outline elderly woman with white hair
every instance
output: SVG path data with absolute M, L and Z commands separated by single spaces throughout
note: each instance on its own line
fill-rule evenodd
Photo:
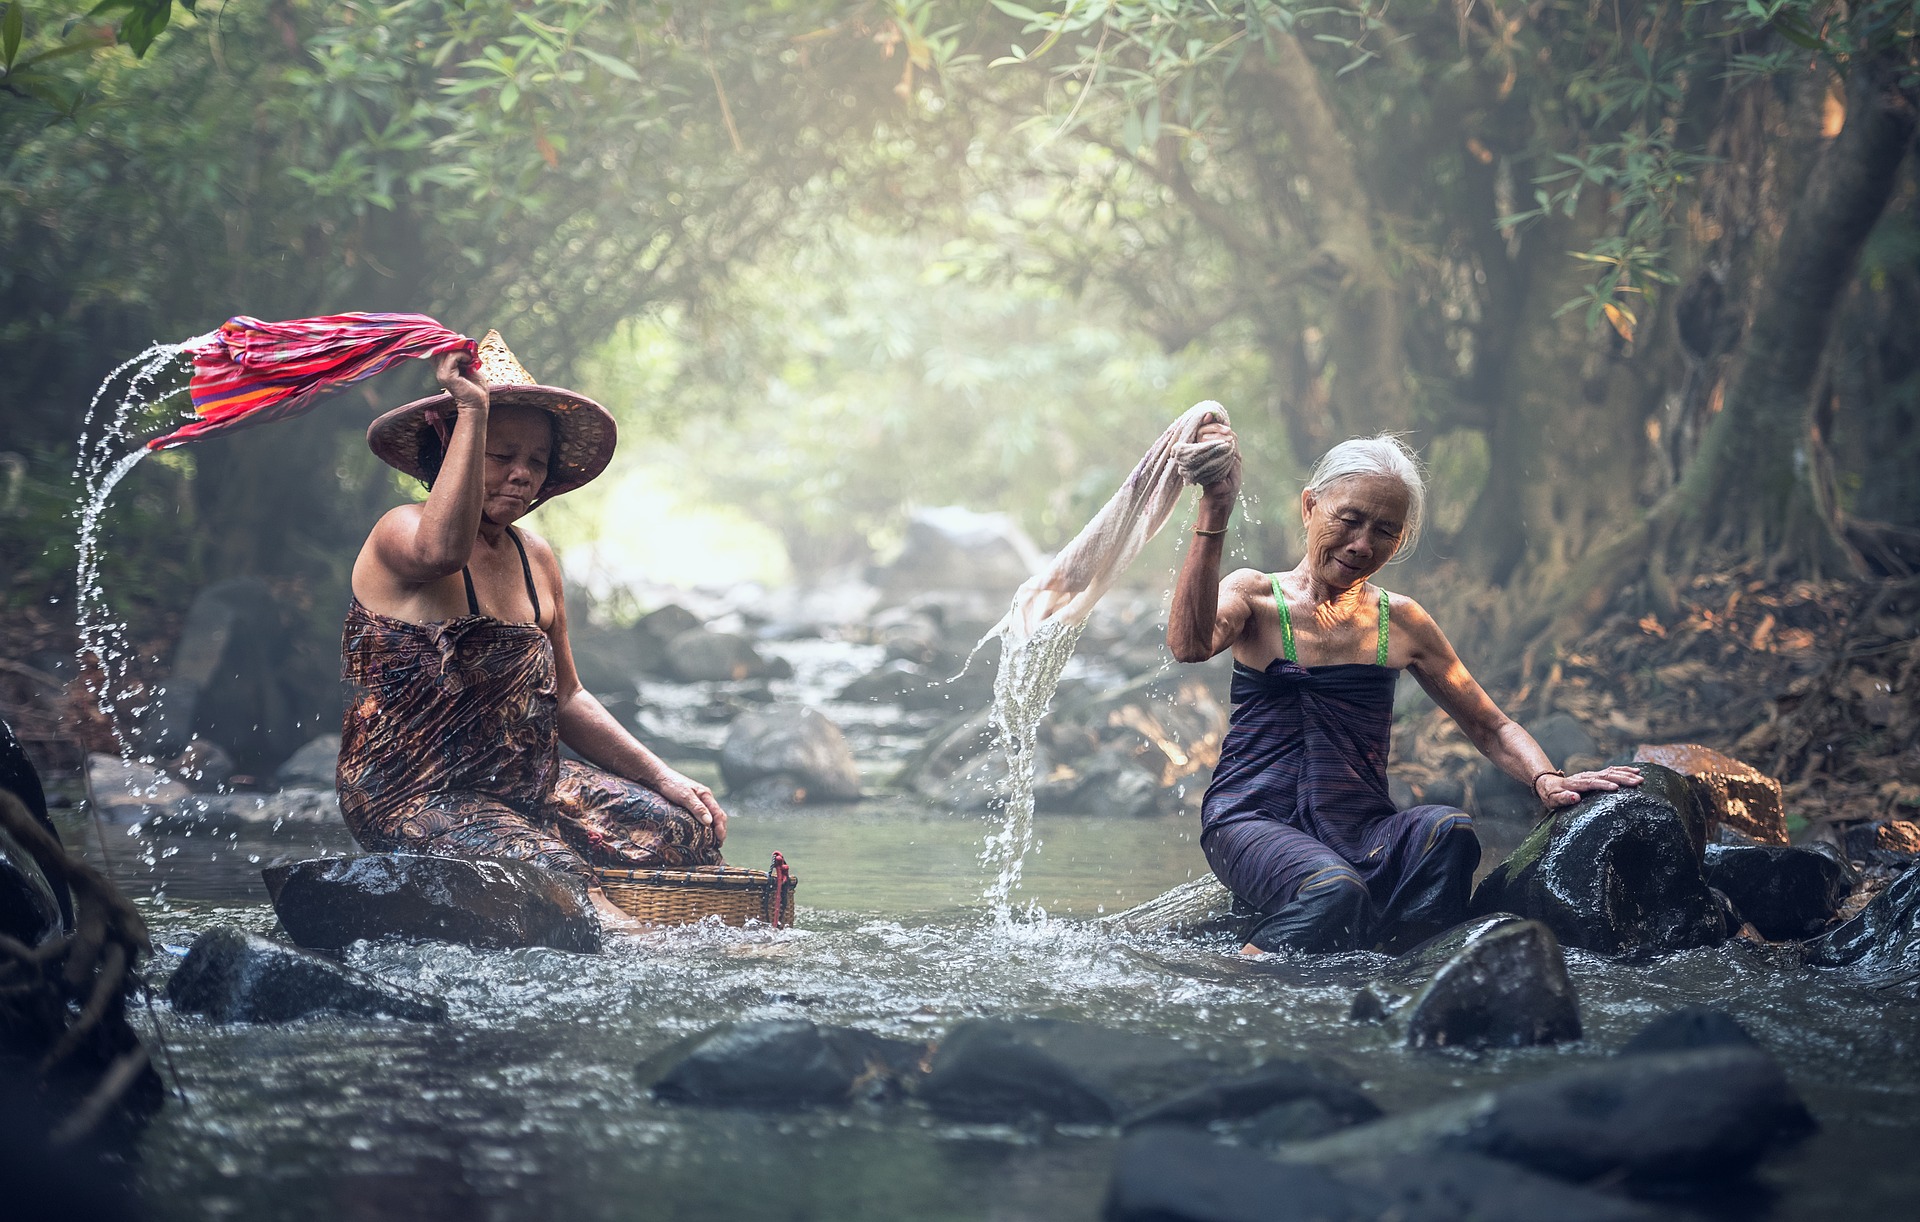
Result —
M 1408 670 L 1481 752 L 1551 808 L 1574 804 L 1586 793 L 1639 784 L 1638 773 L 1621 767 L 1566 776 L 1523 728 L 1505 715 L 1470 675 L 1441 629 L 1417 602 L 1371 583 L 1384 564 L 1412 549 L 1425 514 L 1425 485 L 1416 457 L 1396 437 L 1385 435 L 1340 443 L 1317 463 L 1299 500 L 1307 547 L 1294 569 L 1271 574 L 1243 568 L 1219 579 L 1222 539 L 1241 484 L 1237 459 L 1222 479 L 1204 488 L 1194 535 L 1180 574 L 1168 627 L 1168 645 L 1182 662 L 1201 662 L 1231 648 L 1234 658 L 1231 726 L 1203 805 L 1201 845 L 1216 876 L 1256 915 L 1247 934 L 1247 951 L 1403 949 L 1464 919 L 1480 851 L 1469 814 L 1453 808 L 1428 804 L 1398 811 L 1389 795 L 1387 765 L 1395 685 L 1401 670 Z M 1210 424 L 1198 440 L 1234 440 L 1226 424 Z

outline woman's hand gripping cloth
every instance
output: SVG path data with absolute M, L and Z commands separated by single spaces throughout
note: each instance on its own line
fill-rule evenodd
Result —
M 420 313 L 348 313 L 270 323 L 238 315 L 213 332 L 184 344 L 194 363 L 189 389 L 197 419 L 146 443 L 148 450 L 166 449 L 230 430 L 292 417 L 308 410 L 322 394 L 378 374 L 403 359 L 463 350 L 471 358 L 478 354 L 475 341 Z
M 1231 443 L 1223 441 L 1198 442 L 1197 435 L 1207 423 L 1231 424 L 1226 410 L 1214 401 L 1202 401 L 1185 412 L 1154 442 L 1115 494 L 1045 570 L 1024 582 L 1014 596 L 1010 611 L 986 636 L 1001 636 L 1008 652 L 1018 650 L 1044 623 L 1084 623 L 1097 602 L 1168 521 L 1185 484 L 1208 485 L 1225 477 L 1235 457 Z

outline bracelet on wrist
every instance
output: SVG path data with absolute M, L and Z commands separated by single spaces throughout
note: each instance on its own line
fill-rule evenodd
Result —
M 1192 532 L 1196 535 L 1208 537 L 1220 537 L 1226 534 L 1228 528 L 1224 527 L 1214 530 L 1208 530 L 1195 527 Z
M 1536 798 L 1544 801 L 1544 797 L 1537 788 L 1539 780 L 1547 776 L 1557 776 L 1563 779 L 1568 775 L 1563 771 L 1556 769 L 1542 770 L 1535 775 L 1530 783 L 1530 788 L 1534 793 Z

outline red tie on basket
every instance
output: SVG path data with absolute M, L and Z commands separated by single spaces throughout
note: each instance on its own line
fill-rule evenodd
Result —
M 165 449 L 235 429 L 290 418 L 308 411 L 322 394 L 378 374 L 403 359 L 428 357 L 455 350 L 477 357 L 477 343 L 422 313 L 352 313 L 268 323 L 248 316 L 235 316 L 214 332 L 189 343 L 194 365 L 189 391 L 197 419 L 146 443 L 148 450 Z
M 772 856 L 771 874 L 772 880 L 771 922 L 774 929 L 781 928 L 785 896 L 791 885 L 791 873 L 782 853 L 775 851 Z

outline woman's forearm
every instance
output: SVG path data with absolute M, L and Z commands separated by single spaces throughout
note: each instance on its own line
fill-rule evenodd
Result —
M 631 780 L 650 785 L 656 784 L 667 770 L 665 763 L 621 725 L 589 691 L 580 688 L 560 702 L 556 713 L 561 741 L 589 762 Z
M 1225 529 L 1232 512 L 1233 500 L 1219 502 L 1212 498 L 1201 499 L 1198 523 L 1185 555 L 1170 610 L 1167 637 L 1169 649 L 1180 662 L 1204 662 L 1217 652 L 1215 637 L 1218 615 L 1220 568 Z
M 421 513 L 414 535 L 414 551 L 421 565 L 449 572 L 469 562 L 483 510 L 485 450 L 488 410 L 484 402 L 477 406 L 461 405 L 440 468 Z
M 1541 774 L 1555 769 L 1558 765 L 1550 759 L 1532 736 L 1517 722 L 1508 720 L 1485 741 L 1475 743 L 1484 755 L 1509 776 L 1525 785 L 1531 785 Z

